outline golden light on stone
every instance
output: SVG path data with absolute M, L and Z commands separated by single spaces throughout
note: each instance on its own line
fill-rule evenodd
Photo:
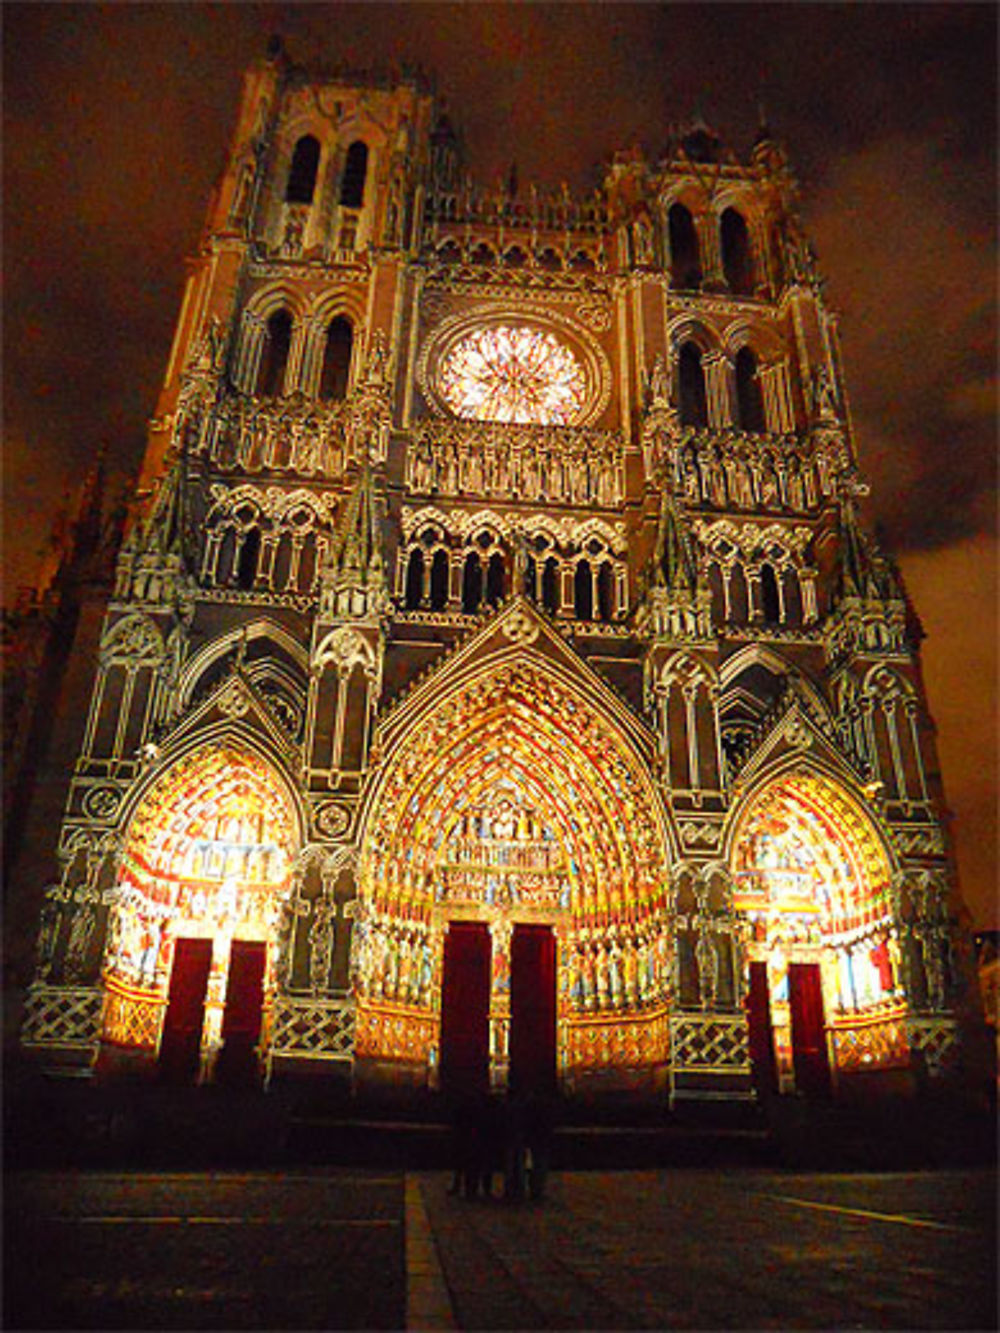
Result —
M 586 405 L 586 381 L 583 368 L 569 347 L 550 332 L 531 327 L 502 325 L 476 330 L 460 340 L 448 353 L 441 370 L 440 389 L 446 403 L 460 418 L 518 424 L 563 425 L 574 424 Z
M 230 942 L 233 938 L 267 940 L 287 877 L 295 827 L 294 811 L 267 764 L 250 753 L 221 745 L 186 756 L 162 777 L 142 800 L 130 827 L 105 958 L 105 974 L 124 984 L 159 992 L 167 985 L 173 940 L 183 935 L 213 939 L 213 982 L 223 987 Z

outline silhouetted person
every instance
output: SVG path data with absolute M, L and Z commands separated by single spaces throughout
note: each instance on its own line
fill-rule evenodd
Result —
M 484 1094 L 479 1104 L 478 1147 L 479 1155 L 480 1183 L 484 1197 L 492 1197 L 493 1174 L 503 1170 L 504 1143 L 504 1111 L 502 1099 L 494 1094 Z
M 504 1103 L 504 1197 L 509 1200 L 518 1200 L 524 1197 L 525 1171 L 525 1119 L 526 1103 L 524 1093 L 509 1090 Z
M 551 1160 L 551 1150 L 555 1118 L 555 1107 L 553 1097 L 543 1093 L 531 1093 L 525 1102 L 525 1125 L 524 1129 L 527 1164 L 528 1191 L 531 1200 L 539 1200 L 543 1198 Z
M 478 1189 L 477 1110 L 475 1100 L 467 1094 L 455 1094 L 452 1100 L 450 1113 L 451 1125 L 451 1151 L 453 1167 L 453 1179 L 448 1193 L 455 1194 L 463 1193 L 465 1197 L 474 1197 Z

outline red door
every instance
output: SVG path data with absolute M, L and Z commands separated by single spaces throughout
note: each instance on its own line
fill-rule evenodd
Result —
M 160 1072 L 165 1080 L 176 1083 L 193 1083 L 198 1073 L 205 1000 L 212 956 L 212 940 L 180 938 L 176 941 L 167 1008 L 164 1020 L 159 1057 Z
M 770 996 L 767 966 L 766 962 L 751 962 L 746 1004 L 748 1024 L 749 1048 L 754 1085 L 760 1093 L 767 1094 L 775 1093 L 778 1087 L 777 1072 L 770 1005 Z
M 554 933 L 550 927 L 538 925 L 517 925 L 514 929 L 511 944 L 510 1088 L 515 1092 L 552 1094 L 556 1085 L 556 954 Z
M 489 1086 L 489 1013 L 491 966 L 491 942 L 487 924 L 478 922 L 458 922 L 450 924 L 445 940 L 443 967 L 441 1029 L 441 1088 L 451 1096 L 471 1096 L 487 1091 Z
M 829 1095 L 831 1088 L 820 971 L 819 964 L 790 964 L 788 968 L 789 999 L 794 1076 L 797 1090 L 808 1096 L 821 1097 Z
M 259 1042 L 263 1008 L 263 986 L 267 946 L 262 942 L 240 941 L 234 940 L 232 944 L 222 1031 L 223 1043 L 217 1067 L 218 1081 L 234 1086 L 251 1086 L 257 1079 L 259 1066 L 256 1047 Z

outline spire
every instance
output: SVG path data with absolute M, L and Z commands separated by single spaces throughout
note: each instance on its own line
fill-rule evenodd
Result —
M 646 568 L 646 593 L 637 615 L 638 631 L 660 641 L 689 641 L 706 639 L 711 633 L 710 611 L 711 594 L 699 572 L 695 556 L 685 529 L 677 501 L 669 488 L 665 488 L 662 497 L 656 541 L 650 563 Z
M 840 591 L 842 596 L 863 598 L 880 597 L 881 593 L 876 565 L 869 546 L 858 525 L 855 501 L 848 495 L 842 500 L 840 522 Z
M 370 466 L 366 459 L 346 505 L 342 522 L 322 572 L 321 613 L 326 618 L 358 618 L 380 613 L 387 605 L 379 507 Z
M 174 454 L 167 469 L 161 477 L 150 512 L 142 527 L 141 546 L 145 551 L 163 556 L 171 555 L 179 557 L 183 555 L 184 504 L 186 485 L 186 451 L 180 450 Z
M 654 551 L 651 586 L 664 588 L 670 592 L 693 593 L 697 584 L 697 575 L 694 559 L 681 524 L 675 498 L 667 489 L 663 491 L 656 543 Z

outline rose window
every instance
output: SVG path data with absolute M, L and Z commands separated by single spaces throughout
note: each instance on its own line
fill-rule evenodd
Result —
M 459 418 L 521 424 L 561 425 L 577 422 L 587 402 L 585 370 L 571 350 L 552 333 L 526 326 L 495 326 L 474 331 L 455 344 L 445 357 L 440 376 L 440 392 L 446 404 Z

